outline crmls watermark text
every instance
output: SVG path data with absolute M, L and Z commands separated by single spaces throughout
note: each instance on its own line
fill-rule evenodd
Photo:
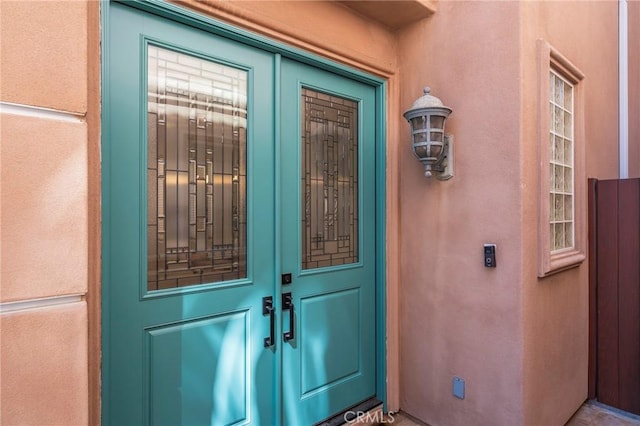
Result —
M 344 419 L 347 424 L 363 423 L 366 424 L 380 424 L 393 423 L 395 422 L 394 413 L 390 412 L 386 415 L 380 410 L 374 412 L 352 411 L 348 411 L 344 413 Z

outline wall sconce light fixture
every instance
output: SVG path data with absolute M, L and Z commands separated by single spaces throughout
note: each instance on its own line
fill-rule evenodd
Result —
M 414 154 L 424 166 L 426 177 L 436 176 L 438 180 L 447 180 L 453 177 L 453 136 L 445 134 L 445 123 L 452 110 L 451 108 L 444 106 L 440 99 L 430 94 L 430 87 L 424 87 L 424 95 L 415 101 L 410 109 L 405 112 L 404 116 L 410 124 L 411 129 L 412 147 Z

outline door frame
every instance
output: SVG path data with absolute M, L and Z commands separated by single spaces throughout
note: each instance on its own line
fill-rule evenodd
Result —
M 376 240 L 375 244 L 376 276 L 375 288 L 376 294 L 376 397 L 383 402 L 383 409 L 387 410 L 387 371 L 386 276 L 386 140 L 387 128 L 386 124 L 387 80 L 323 57 L 260 35 L 180 6 L 157 0 L 112 0 L 167 19 L 199 29 L 217 36 L 221 36 L 274 54 L 274 69 L 279 72 L 280 58 L 285 57 L 370 85 L 375 89 L 376 113 L 375 136 L 375 218 Z M 102 42 L 101 53 L 102 57 L 101 66 L 101 115 L 102 129 L 101 142 L 103 155 L 110 145 L 108 97 L 109 89 L 108 66 L 110 59 L 108 53 L 110 2 L 106 1 L 101 4 L 101 34 Z M 109 244 L 109 221 L 102 217 L 102 262 L 101 283 L 108 283 L 109 258 L 103 257 Z M 279 83 L 276 78 L 274 107 L 275 115 L 275 150 L 280 151 L 280 102 Z M 109 192 L 107 169 L 101 169 L 102 180 L 101 187 L 103 201 L 101 211 L 105 211 Z M 106 356 L 102 348 L 107 346 L 109 333 L 108 322 L 102 321 L 100 342 L 101 356 Z M 109 303 L 108 294 L 103 285 L 101 296 L 101 318 L 108 312 Z M 274 283 L 280 274 L 279 256 L 276 256 L 276 265 L 274 273 Z M 280 225 L 277 220 L 275 224 L 276 245 L 280 244 L 279 239 Z M 276 377 L 281 377 L 282 365 L 276 365 Z M 276 197 L 279 197 L 279 177 L 276 176 Z M 276 421 L 282 420 L 280 410 L 276 408 Z M 277 156 L 276 167 L 279 160 Z

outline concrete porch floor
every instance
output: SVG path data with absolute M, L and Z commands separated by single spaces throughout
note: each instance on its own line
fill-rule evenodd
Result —
M 566 426 L 596 426 L 600 425 L 609 426 L 640 426 L 640 416 L 620 411 L 595 402 L 588 402 L 583 405 L 569 421 Z
M 622 412 L 603 405 L 596 402 L 587 402 L 578 410 L 565 426 L 640 426 L 640 416 Z M 393 415 L 393 419 L 389 418 L 386 423 L 379 423 L 379 425 L 388 424 L 392 424 L 395 426 L 428 426 L 428 425 L 404 413 L 400 412 Z

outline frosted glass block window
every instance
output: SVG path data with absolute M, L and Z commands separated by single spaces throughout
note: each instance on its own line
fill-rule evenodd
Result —
M 574 224 L 574 109 L 573 102 L 574 86 L 552 69 L 549 74 L 549 86 L 550 90 L 549 99 L 550 122 L 549 137 L 549 165 L 550 187 L 549 199 L 550 211 L 550 248 L 552 252 L 574 247 L 574 241 L 575 235 Z
M 247 72 L 200 58 L 150 45 L 148 51 L 147 177 L 148 185 L 147 221 L 148 291 L 237 279 L 247 277 L 246 224 L 246 202 L 247 180 L 246 154 L 247 134 Z

